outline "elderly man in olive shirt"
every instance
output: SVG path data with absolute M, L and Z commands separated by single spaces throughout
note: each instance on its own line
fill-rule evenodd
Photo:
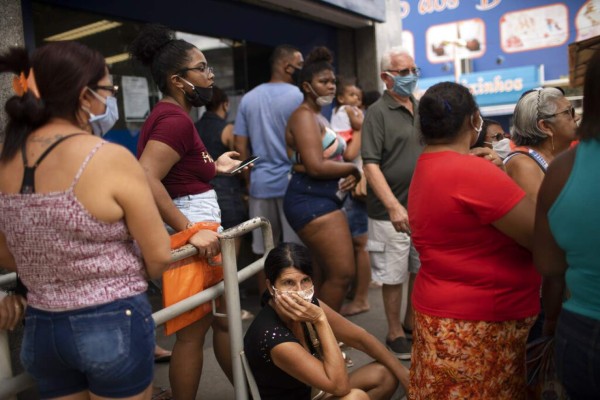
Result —
M 402 284 L 410 279 L 410 288 L 420 265 L 418 254 L 412 245 L 410 237 L 410 227 L 406 206 L 408 191 L 416 162 L 422 150 L 419 131 L 417 124 L 418 118 L 417 102 L 412 95 L 419 73 L 412 57 L 404 49 L 396 47 L 389 50 L 382 56 L 380 76 L 387 89 L 379 100 L 369 107 L 362 129 L 362 140 L 361 153 L 364 164 L 364 171 L 368 184 L 367 209 L 369 220 L 369 240 L 367 246 L 371 259 L 373 280 L 383 283 L 382 292 L 384 306 L 388 327 L 386 342 L 388 349 L 399 358 L 406 360 L 410 359 L 411 347 L 406 335 L 412 331 L 412 308 L 409 300 L 404 327 L 400 319 L 400 314 L 402 295 Z

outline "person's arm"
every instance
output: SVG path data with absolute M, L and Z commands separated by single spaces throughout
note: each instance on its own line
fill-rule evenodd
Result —
M 163 220 L 167 224 L 177 231 L 181 231 L 185 229 L 190 222 L 178 208 L 176 207 L 162 182 L 162 180 L 176 163 L 180 160 L 179 154 L 167 144 L 153 140 L 149 140 L 141 155 L 139 161 L 146 174 L 153 195 Z
M 322 146 L 321 129 L 313 112 L 305 108 L 298 108 L 292 115 L 288 121 L 287 129 L 291 132 L 296 151 L 301 155 L 302 163 L 307 174 L 313 178 L 324 179 L 344 178 L 353 176 L 357 182 L 361 175 L 357 167 L 350 163 L 324 159 Z
M 352 138 L 348 144 L 346 149 L 343 155 L 344 161 L 352 161 L 356 159 L 360 155 L 361 137 L 361 130 L 354 130 L 352 136 Z
M 26 301 L 21 295 L 10 295 L 0 291 L 0 330 L 8 330 L 12 331 L 17 325 L 23 317 L 26 306 Z
M 313 356 L 303 347 L 299 343 L 290 342 L 279 344 L 271 350 L 271 357 L 275 365 L 290 375 L 306 384 L 337 396 L 344 396 L 350 392 L 350 384 L 343 357 L 323 309 L 309 302 L 305 301 L 297 295 L 289 296 L 283 295 L 277 297 L 275 306 L 287 316 L 295 321 L 312 323 L 317 331 L 321 345 L 323 360 L 319 360 Z
M 0 268 L 8 269 L 8 270 L 16 272 L 17 268 L 16 267 L 16 263 L 12 254 L 8 248 L 5 235 L 0 231 Z
M 497 220 L 492 222 L 492 225 L 506 235 L 510 237 L 522 246 L 530 250 L 532 249 L 533 231 L 534 225 L 535 205 L 531 199 L 525 196 L 509 211 Z
M 221 140 L 222 144 L 228 148 L 229 150 L 233 151 L 235 150 L 234 145 L 234 136 L 233 131 L 234 125 L 230 123 L 229 122 L 224 128 L 221 133 Z
M 506 165 L 506 171 L 511 178 L 523 189 L 529 198 L 536 202 L 540 187 L 545 175 L 537 163 L 529 157 L 525 155 L 514 155 Z
M 367 182 L 377 197 L 383 204 L 389 214 L 391 222 L 396 231 L 401 232 L 410 233 L 410 228 L 407 210 L 401 204 L 393 193 L 384 176 L 380 168 L 379 164 L 371 163 L 367 163 L 362 167 L 367 180 Z
M 469 153 L 475 156 L 480 157 L 491 162 L 502 170 L 506 172 L 506 169 L 502 159 L 495 151 L 487 147 L 477 147 L 470 149 Z
M 234 135 L 234 150 L 239 153 L 240 160 L 245 160 L 250 156 L 249 145 L 249 140 L 247 136 Z M 241 174 L 246 183 L 246 186 L 249 192 L 250 179 L 250 175 L 249 171 L 242 171 Z
M 364 120 L 364 115 L 362 111 L 357 107 L 352 107 L 346 106 L 345 109 L 350 121 L 351 127 L 354 131 L 359 131 L 362 129 L 362 125 Z
M 115 201 L 123 210 L 125 222 L 130 232 L 140 249 L 148 276 L 153 279 L 161 276 L 162 272 L 167 268 L 171 260 L 170 241 L 148 183 L 146 175 L 137 160 L 125 149 L 119 146 L 111 145 L 107 150 L 107 160 L 105 173 L 107 177 L 107 183 L 113 186 L 113 190 Z
M 565 253 L 557 244 L 550 228 L 547 215 L 549 210 L 562 190 L 571 172 L 576 152 L 576 148 L 563 153 L 550 164 L 539 191 L 536 210 L 533 249 L 534 264 L 543 277 L 542 295 L 545 318 L 543 331 L 545 335 L 553 335 L 556 324 L 562 305 L 565 287 L 565 273 L 568 266 Z
M 335 336 L 338 340 L 368 355 L 391 371 L 401 383 L 406 390 L 408 389 L 409 379 L 409 371 L 402 363 L 387 350 L 379 340 L 363 328 L 356 325 L 336 312 L 321 301 L 320 304 L 326 315 Z

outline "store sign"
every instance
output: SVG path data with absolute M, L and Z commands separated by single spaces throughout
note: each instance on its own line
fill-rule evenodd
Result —
M 522 67 L 488 71 L 461 75 L 459 79 L 460 83 L 468 87 L 480 106 L 516 103 L 523 92 L 540 86 L 540 82 L 539 69 L 535 66 L 526 66 Z
M 477 73 L 464 74 L 459 77 L 459 83 L 469 88 L 471 92 L 474 96 L 479 106 L 483 106 L 516 103 L 522 94 L 526 91 L 540 86 L 540 76 L 538 67 L 533 65 L 522 67 L 505 69 L 493 70 Z M 420 79 L 418 83 L 418 91 L 414 94 L 419 98 L 430 87 L 437 83 L 445 81 L 454 81 L 454 76 L 449 75 L 425 79 Z

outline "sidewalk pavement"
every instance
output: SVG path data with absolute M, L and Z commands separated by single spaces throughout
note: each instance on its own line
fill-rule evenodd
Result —
M 204 350 L 204 366 L 199 390 L 196 399 L 209 400 L 223 400 L 234 399 L 234 392 L 233 388 L 220 368 L 215 358 L 212 346 L 212 333 L 207 334 Z M 369 290 L 370 311 L 348 318 L 353 322 L 367 330 L 384 343 L 387 330 L 387 323 L 385 318 L 381 294 L 381 288 L 375 287 Z M 168 364 L 156 364 L 155 371 L 155 386 L 169 387 L 168 370 Z M 348 370 L 351 371 L 372 361 L 370 357 L 355 349 L 346 349 L 347 353 L 355 365 Z M 256 315 L 260 309 L 258 294 L 251 294 L 242 299 L 242 307 Z M 161 326 L 157 330 L 157 343 L 167 349 L 171 349 L 175 340 L 174 335 L 165 338 L 163 330 Z M 400 400 L 406 398 L 403 389 L 399 388 L 391 400 Z M 250 326 L 251 320 L 243 321 L 244 331 Z M 155 304 L 156 296 L 150 296 Z M 402 362 L 408 367 L 410 363 Z M 253 279 L 249 280 L 254 283 Z

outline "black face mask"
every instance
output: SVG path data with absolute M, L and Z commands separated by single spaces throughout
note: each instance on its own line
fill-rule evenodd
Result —
M 201 107 L 206 105 L 212 99 L 213 91 L 212 87 L 205 88 L 193 85 L 193 84 L 182 78 L 183 81 L 192 87 L 192 95 L 184 91 L 185 96 L 192 106 L 197 107 Z
M 293 83 L 293 84 L 298 85 L 300 80 L 300 73 L 302 69 L 301 68 L 297 68 L 292 65 L 290 65 L 294 70 L 291 75 L 291 76 Z

